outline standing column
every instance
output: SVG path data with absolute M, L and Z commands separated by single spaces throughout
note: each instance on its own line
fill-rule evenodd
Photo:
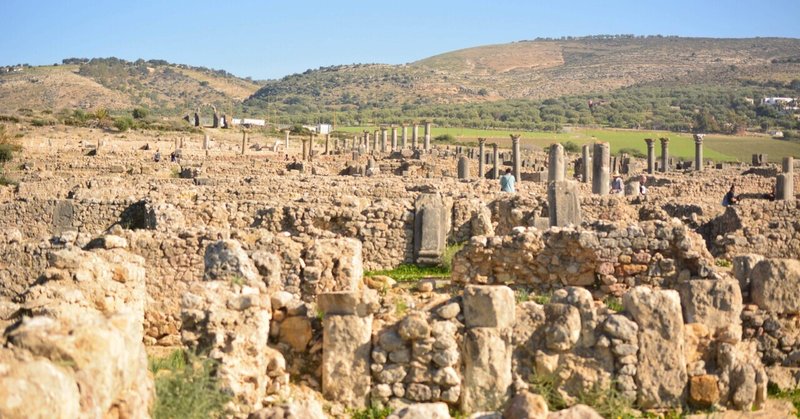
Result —
M 703 142 L 704 134 L 694 134 L 695 148 L 695 171 L 703 171 Z
M 397 127 L 393 125 L 392 127 L 391 125 L 391 151 L 393 152 L 397 150 L 398 140 L 398 132 Z
M 548 182 L 559 181 L 565 180 L 565 166 L 564 149 L 562 145 L 557 143 L 551 145 L 549 149 Z
M 329 148 L 330 134 L 325 134 L 325 149 L 324 154 L 327 155 L 329 154 Z
M 581 174 L 583 183 L 589 183 L 591 176 L 591 168 L 590 164 L 591 160 L 590 153 L 590 144 L 586 144 L 582 146 L 582 170 Z
M 479 138 L 479 155 L 478 176 L 481 180 L 485 178 L 485 146 L 486 138 Z
M 402 134 L 401 141 L 402 149 L 406 149 L 407 145 L 407 126 L 406 124 L 402 124 Z
M 419 125 L 416 123 L 413 124 L 412 133 L 412 149 L 416 150 L 418 147 L 418 131 Z
M 365 153 L 369 153 L 370 149 L 369 143 L 370 144 L 369 140 L 370 140 L 368 131 L 364 131 L 363 144 L 365 152 Z
M 210 146 L 210 138 L 208 134 L 205 134 L 204 136 L 203 149 L 205 150 L 209 150 Z M 98 144 L 98 149 L 99 147 L 99 142 Z
M 520 146 L 519 142 L 520 138 L 520 135 L 515 135 L 511 134 L 512 144 L 512 150 L 513 170 L 513 174 L 516 182 L 521 184 L 521 163 Z
M 373 143 L 373 152 L 378 152 L 380 149 L 380 130 L 375 130 L 373 136 L 374 134 Z
M 285 136 L 285 150 L 287 154 L 290 146 L 290 131 L 288 130 L 284 130 Z
M 600 195 L 608 195 L 610 186 L 609 181 L 610 174 L 609 170 L 610 160 L 610 147 L 609 143 L 594 143 L 593 170 L 593 174 L 592 193 Z
M 654 139 L 646 138 L 645 140 L 647 147 L 647 173 L 652 175 L 655 171 L 655 164 L 654 143 Z
M 425 123 L 424 150 L 428 150 L 430 149 L 431 137 L 431 127 L 432 123 L 427 121 Z
M 492 158 L 493 163 L 492 178 L 495 179 L 499 179 L 499 157 L 498 144 L 493 142 L 492 147 L 493 148 L 492 152 L 493 160 Z
M 382 152 L 386 152 L 388 148 L 388 131 L 386 127 L 381 127 L 381 150 Z
M 669 138 L 665 137 L 660 138 L 661 146 L 661 171 L 665 173 L 669 171 L 669 157 L 668 148 Z
M 247 144 L 247 132 L 243 130 L 243 134 L 241 146 L 241 154 L 245 156 Z
M 315 134 L 312 132 L 309 137 L 309 144 L 307 154 L 307 158 L 309 161 L 313 158 L 314 150 L 314 140 Z
M 305 161 L 308 159 L 308 139 L 304 138 L 302 138 L 302 160 Z
M 783 173 L 778 174 L 776 180 L 776 194 L 775 198 L 778 200 L 794 200 L 793 181 L 793 157 L 784 157 L 782 163 L 782 169 Z

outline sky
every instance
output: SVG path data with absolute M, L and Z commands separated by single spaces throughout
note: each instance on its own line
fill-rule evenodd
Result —
M 3 34 L 0 38 L 0 65 L 22 64 L 49 65 L 70 57 L 115 57 L 133 61 L 137 59 L 162 59 L 170 62 L 225 70 L 238 76 L 260 80 L 277 78 L 322 66 L 358 63 L 403 64 L 457 49 L 546 37 L 577 36 L 600 34 L 669 35 L 718 38 L 777 37 L 800 38 L 800 0 L 740 0 L 736 1 L 676 0 L 669 1 L 635 0 L 510 1 L 502 0 L 406 0 L 252 1 L 116 0 L 96 1 L 74 0 L 0 0 L 0 9 L 4 18 Z

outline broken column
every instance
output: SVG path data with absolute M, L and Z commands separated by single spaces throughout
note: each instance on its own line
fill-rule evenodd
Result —
M 591 159 L 590 152 L 590 144 L 586 144 L 582 146 L 582 164 L 581 168 L 582 182 L 587 184 L 590 180 L 591 176 L 591 168 L 590 163 Z
M 330 134 L 325 133 L 325 147 L 324 154 L 327 155 L 329 154 L 330 150 L 329 151 Z
M 478 177 L 481 179 L 485 178 L 485 146 L 486 138 L 479 138 L 479 154 L 478 158 L 479 162 L 478 169 Z
M 343 291 L 318 294 L 317 303 L 318 309 L 324 314 L 323 325 L 322 366 L 322 393 L 326 399 L 338 402 L 350 408 L 362 408 L 367 405 L 370 392 L 371 379 L 370 364 L 372 326 L 373 316 L 365 307 L 360 291 Z
M 513 171 L 513 175 L 517 183 L 521 183 L 521 166 L 520 143 L 519 145 L 520 135 L 518 134 L 511 134 L 512 144 L 512 151 Z
M 427 121 L 424 124 L 425 131 L 424 132 L 424 147 L 425 151 L 430 149 L 431 141 L 431 129 L 432 123 Z
M 463 155 L 458 158 L 458 179 L 469 179 L 470 175 L 469 163 L 469 158 Z
M 557 180 L 548 183 L 548 206 L 550 227 L 554 226 L 563 227 L 569 225 L 579 226 L 582 220 L 578 183 L 574 181 L 564 180 Z
M 661 164 L 660 170 L 665 173 L 669 171 L 669 155 L 668 148 L 669 138 L 665 137 L 660 138 L 661 146 L 661 159 L 660 166 Z
M 416 123 L 413 124 L 412 133 L 412 149 L 416 150 L 418 147 L 418 131 L 419 125 Z
M 213 115 L 212 126 L 214 128 L 219 128 L 220 124 L 220 119 L 218 113 L 215 111 Z
M 388 132 L 386 127 L 381 127 L 381 152 L 386 152 L 388 148 Z
M 210 148 L 210 138 L 208 134 L 205 134 L 204 136 L 203 149 L 205 150 L 209 150 Z
M 407 128 L 408 128 L 406 124 L 402 124 L 401 127 L 402 127 L 401 146 L 402 150 L 407 148 Z
M 285 150 L 287 154 L 290 146 L 290 131 L 288 130 L 284 130 L 285 138 Z
M 194 114 L 194 125 L 195 127 L 199 127 L 200 125 L 200 118 L 198 113 L 196 111 Z
M 695 150 L 695 171 L 703 171 L 703 142 L 704 134 L 694 134 Z
M 309 140 L 305 138 L 302 138 L 302 160 L 305 161 L 308 159 L 308 155 L 309 153 L 308 148 L 308 144 Z
M 370 149 L 370 139 L 369 135 L 370 135 L 368 131 L 364 131 L 364 135 L 363 139 L 365 152 L 368 153 L 369 153 Z
M 375 130 L 374 132 L 373 145 L 373 151 L 378 152 L 378 151 L 382 151 L 380 146 L 381 140 L 380 130 Z
M 434 266 L 439 264 L 445 249 L 450 222 L 450 213 L 452 209 L 452 202 L 448 204 L 439 193 L 422 193 L 417 199 L 415 203 L 414 238 L 415 262 L 420 265 Z
M 499 159 L 498 144 L 493 142 L 492 147 L 492 163 L 493 161 L 492 178 L 495 179 L 499 179 Z
M 778 174 L 776 178 L 776 199 L 781 200 L 794 200 L 793 181 L 793 157 L 784 157 L 782 163 L 782 169 L 783 173 Z
M 592 186 L 592 193 L 600 195 L 606 195 L 609 193 L 610 183 L 610 171 L 609 167 L 610 161 L 610 147 L 609 143 L 595 143 L 594 146 Z
M 463 293 L 463 302 L 464 320 L 466 329 L 462 346 L 462 355 L 464 364 L 461 403 L 461 411 L 468 412 L 493 411 L 504 405 L 512 395 L 512 357 L 513 347 L 512 343 L 515 307 L 514 291 L 505 286 L 467 285 Z
M 391 151 L 393 152 L 397 150 L 398 140 L 398 131 L 396 126 L 392 125 L 391 128 Z
M 655 163 L 654 144 L 654 140 L 650 138 L 646 138 L 645 140 L 647 147 L 647 174 L 653 174 L 655 170 Z
M 548 171 L 548 182 L 559 181 L 565 180 L 565 164 L 564 149 L 562 145 L 558 143 L 553 143 L 549 148 Z
M 246 131 L 242 131 L 243 135 L 242 137 L 241 148 L 241 154 L 245 156 L 247 144 L 247 133 Z

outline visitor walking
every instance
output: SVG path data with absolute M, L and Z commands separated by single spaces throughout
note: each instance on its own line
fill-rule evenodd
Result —
M 511 172 L 511 169 L 506 169 L 505 174 L 500 177 L 500 181 L 501 191 L 515 193 L 515 186 L 516 180 L 514 176 Z

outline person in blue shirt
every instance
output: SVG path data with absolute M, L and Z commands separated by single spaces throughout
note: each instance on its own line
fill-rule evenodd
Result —
M 735 193 L 735 185 L 731 185 L 730 190 L 726 194 L 723 199 L 722 204 L 723 207 L 727 207 L 738 203 L 738 198 Z
M 511 169 L 507 169 L 504 175 L 500 177 L 501 191 L 515 193 L 515 184 L 516 180 L 513 174 L 511 174 Z

